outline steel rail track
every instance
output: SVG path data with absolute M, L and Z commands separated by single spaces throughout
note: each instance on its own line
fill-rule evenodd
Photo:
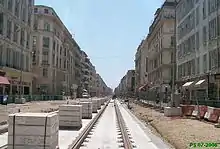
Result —
M 68 148 L 69 149 L 79 149 L 84 141 L 87 137 L 89 133 L 95 124 L 99 119 L 105 110 L 111 100 L 108 100 L 108 101 L 105 105 L 104 107 L 95 117 L 86 127 L 74 141 Z
M 133 149 L 133 147 L 132 143 L 129 138 L 129 136 L 127 132 L 124 120 L 119 108 L 118 104 L 115 102 L 115 110 L 118 123 L 120 131 L 121 131 L 122 139 L 124 144 L 123 144 L 125 149 Z

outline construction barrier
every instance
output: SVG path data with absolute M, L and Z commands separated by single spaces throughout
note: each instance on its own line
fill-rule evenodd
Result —
M 207 113 L 208 107 L 204 105 L 199 105 L 200 118 L 204 118 L 206 111 Z M 195 107 L 193 111 L 192 116 L 193 116 L 197 117 L 198 115 L 198 107 L 196 104 Z
M 219 119 L 220 113 L 220 108 L 208 107 L 208 109 L 204 117 L 205 119 L 211 122 L 217 123 Z
M 182 116 L 192 116 L 193 111 L 195 108 L 195 106 L 193 105 L 182 105 L 181 103 L 180 107 L 182 108 Z

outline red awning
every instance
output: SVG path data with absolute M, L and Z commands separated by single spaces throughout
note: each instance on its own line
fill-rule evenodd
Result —
M 10 85 L 8 84 L 10 84 L 7 78 L 2 76 L 0 76 L 0 84 Z

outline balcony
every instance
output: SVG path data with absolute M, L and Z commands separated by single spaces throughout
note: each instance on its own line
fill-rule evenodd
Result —
M 89 75 L 89 69 L 87 68 L 83 68 L 84 73 L 85 72 L 88 72 Z

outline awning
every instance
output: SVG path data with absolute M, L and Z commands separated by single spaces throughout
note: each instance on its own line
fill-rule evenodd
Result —
M 190 86 L 193 82 L 194 81 L 190 82 L 186 82 L 183 86 L 184 87 Z
M 203 83 L 205 80 L 204 78 L 203 80 L 199 80 L 195 85 L 199 85 Z
M 145 86 L 146 88 L 148 84 L 146 84 L 144 85 L 140 87 L 139 86 L 139 90 L 141 90 L 145 88 Z
M 2 76 L 0 76 L 0 84 L 10 85 L 8 84 L 10 84 L 7 78 Z

